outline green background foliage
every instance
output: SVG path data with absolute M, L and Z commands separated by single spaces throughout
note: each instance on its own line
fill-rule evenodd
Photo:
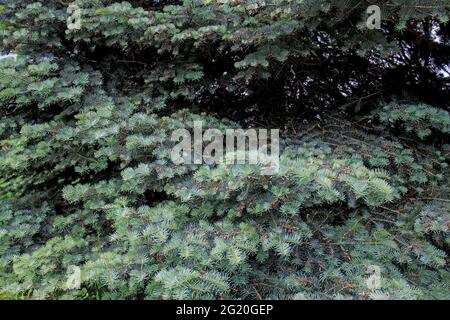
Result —
M 0 298 L 30 299 L 448 299 L 450 291 L 449 252 L 450 202 L 449 147 L 450 115 L 449 83 L 450 43 L 449 7 L 447 1 L 380 1 L 383 18 L 382 30 L 368 30 L 366 25 L 368 1 L 314 0 L 221 0 L 152 1 L 74 0 L 81 11 L 81 29 L 67 29 L 69 1 L 1 0 L 0 51 L 17 53 L 17 59 L 0 59 Z M 203 121 L 205 128 L 265 127 L 282 129 L 280 171 L 272 176 L 261 176 L 256 165 L 174 165 L 170 159 L 172 131 L 182 128 L 192 129 L 195 121 Z M 81 267 L 81 287 L 77 290 L 67 286 L 70 266 Z M 381 269 L 381 287 L 366 286 L 374 265 Z

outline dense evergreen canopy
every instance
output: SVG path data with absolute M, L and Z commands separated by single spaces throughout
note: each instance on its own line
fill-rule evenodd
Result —
M 0 297 L 44 299 L 340 299 L 449 299 L 450 295 L 449 247 L 450 243 L 450 98 L 450 6 L 447 0 L 378 0 L 382 15 L 381 29 L 369 29 L 367 8 L 375 1 L 345 0 L 135 0 L 124 1 L 104 0 L 0 0 L 0 53 L 16 53 L 17 59 L 0 59 Z M 256 165 L 175 165 L 171 160 L 171 133 L 178 128 L 192 128 L 195 120 L 203 120 L 205 128 L 281 128 L 280 172 L 271 176 L 260 175 Z M 81 268 L 81 287 L 69 285 L 73 266 Z M 372 281 L 376 269 L 382 282 Z

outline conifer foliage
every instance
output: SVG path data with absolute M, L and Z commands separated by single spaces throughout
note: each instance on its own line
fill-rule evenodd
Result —
M 45 299 L 450 299 L 449 249 L 450 245 L 450 139 L 450 26 L 448 1 L 391 0 L 379 1 L 383 21 L 379 30 L 367 28 L 367 9 L 373 1 L 345 0 L 145 0 L 76 0 L 72 2 L 56 0 L 0 0 L 0 53 L 16 53 L 17 59 L 0 59 L 0 298 Z M 259 167 L 251 164 L 177 165 L 171 161 L 172 131 L 182 128 L 192 129 L 195 121 L 202 121 L 205 128 L 274 127 L 282 129 L 279 172 L 270 176 L 260 174 Z M 80 285 L 72 285 L 74 268 L 80 271 Z M 69 27 L 76 9 L 80 26 Z

